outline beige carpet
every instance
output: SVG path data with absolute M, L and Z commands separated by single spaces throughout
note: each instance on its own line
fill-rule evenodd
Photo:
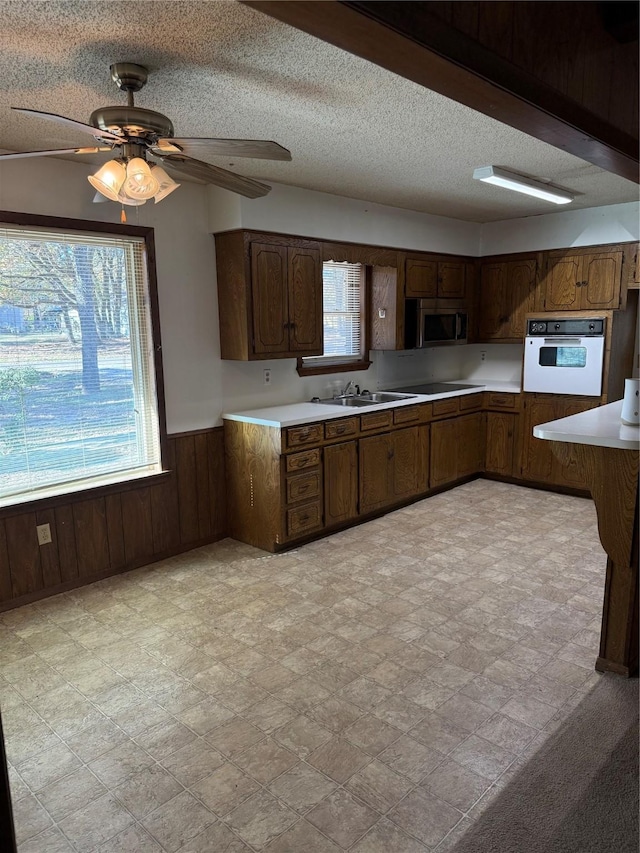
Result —
M 457 841 L 450 837 L 450 844 L 440 848 L 462 853 L 614 853 L 636 853 L 638 849 L 638 681 L 607 675 L 601 678 L 554 735 L 519 771 L 478 821 Z

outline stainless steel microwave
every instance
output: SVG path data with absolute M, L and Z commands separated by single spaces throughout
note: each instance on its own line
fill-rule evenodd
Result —
M 467 344 L 468 315 L 466 311 L 455 309 L 433 308 L 433 300 L 407 299 L 405 303 L 405 349 L 422 348 L 445 345 Z

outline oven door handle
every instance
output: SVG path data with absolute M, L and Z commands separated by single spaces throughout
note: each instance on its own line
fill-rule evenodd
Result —
M 554 337 L 544 338 L 544 344 L 547 345 L 559 344 L 564 345 L 582 345 L 582 339 L 575 337 L 568 337 L 556 336 Z

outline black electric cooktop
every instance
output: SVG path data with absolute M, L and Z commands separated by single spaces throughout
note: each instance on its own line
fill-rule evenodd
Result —
M 464 390 L 472 388 L 482 388 L 482 385 L 470 384 L 460 384 L 436 382 L 432 383 L 398 388 L 394 388 L 393 391 L 404 393 L 412 393 L 428 395 Z

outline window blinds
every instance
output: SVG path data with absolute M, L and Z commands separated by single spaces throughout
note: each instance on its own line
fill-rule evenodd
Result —
M 145 245 L 143 238 L 0 225 L 0 503 L 8 504 L 115 480 L 123 480 L 160 470 L 160 448 L 151 318 L 149 304 Z
M 343 356 L 347 361 L 361 358 L 363 342 L 363 307 L 364 285 L 364 267 L 360 264 L 325 262 L 323 266 L 323 307 L 324 329 L 324 353 L 322 358 L 338 360 Z

